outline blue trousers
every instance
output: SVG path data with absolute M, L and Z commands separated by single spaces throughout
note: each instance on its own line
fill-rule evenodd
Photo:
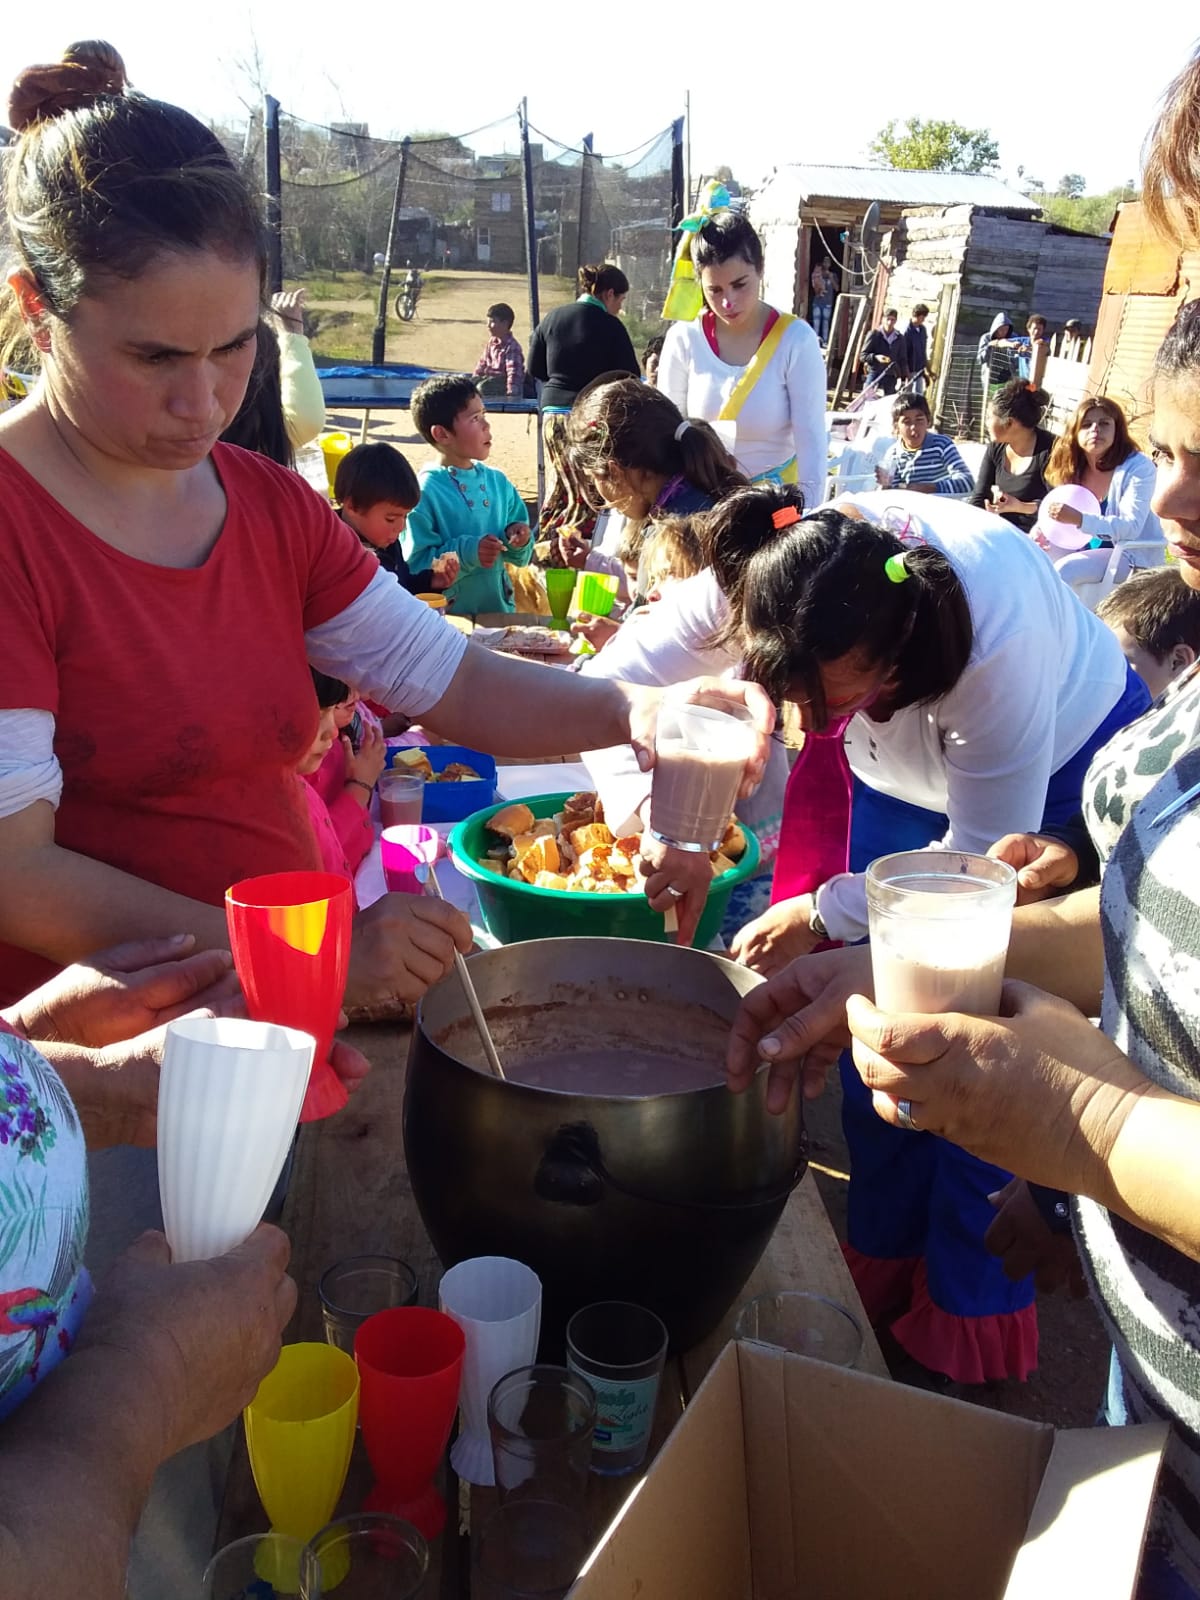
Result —
M 943 1310 L 960 1316 L 981 1316 L 1016 1311 L 1032 1303 L 1035 1288 L 1031 1277 L 1014 1284 L 1004 1275 L 1001 1263 L 983 1250 L 983 1236 L 995 1214 L 986 1197 L 1006 1183 L 1011 1175 L 934 1135 L 897 1129 L 878 1117 L 848 1052 L 842 1055 L 843 1126 L 850 1154 L 848 1233 L 850 1244 L 863 1255 L 888 1260 L 924 1256 L 931 1298 Z M 924 847 L 947 830 L 948 818 L 881 794 L 856 780 L 853 801 L 850 868 L 859 873 L 881 854 Z M 1082 749 L 1050 778 L 1042 826 L 1068 823 L 1080 811 L 1083 779 L 1094 755 L 1113 735 L 1147 709 L 1151 700 L 1144 684 L 1130 669 L 1124 694 Z

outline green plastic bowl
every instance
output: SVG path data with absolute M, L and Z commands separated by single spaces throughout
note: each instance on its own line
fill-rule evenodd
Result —
M 609 895 L 548 889 L 502 877 L 477 864 L 497 838 L 487 832 L 486 825 L 491 817 L 511 803 L 526 803 L 536 819 L 549 817 L 560 811 L 571 793 L 561 792 L 515 802 L 505 801 L 474 813 L 455 826 L 448 843 L 457 869 L 475 883 L 485 929 L 503 944 L 539 939 L 578 936 L 631 938 L 668 942 L 663 916 L 650 908 L 643 892 Z M 702 949 L 717 935 L 733 889 L 757 873 L 761 852 L 755 833 L 741 823 L 748 846 L 735 868 L 714 879 L 694 942 Z

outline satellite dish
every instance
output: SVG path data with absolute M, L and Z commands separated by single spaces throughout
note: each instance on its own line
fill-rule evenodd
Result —
M 881 241 L 880 218 L 880 209 L 878 201 L 873 201 L 868 207 L 861 224 L 861 247 L 865 257 L 874 257 L 877 265 Z

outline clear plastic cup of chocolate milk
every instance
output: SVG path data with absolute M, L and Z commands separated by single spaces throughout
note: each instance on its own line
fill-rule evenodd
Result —
M 734 808 L 744 769 L 754 747 L 755 735 L 750 711 L 734 702 L 700 703 L 664 700 L 659 711 L 650 802 L 649 832 L 661 842 L 688 851 L 709 853 L 720 846 Z
M 1017 886 L 1016 872 L 1010 865 L 981 856 L 952 851 L 926 850 L 889 854 L 870 863 L 865 877 L 876 1005 L 888 1012 L 998 1014 Z

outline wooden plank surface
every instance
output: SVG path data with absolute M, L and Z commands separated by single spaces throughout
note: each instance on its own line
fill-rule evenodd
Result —
M 337 1117 L 302 1129 L 282 1224 L 292 1241 L 291 1270 L 300 1290 L 297 1312 L 285 1335 L 287 1343 L 323 1338 L 317 1283 L 326 1267 L 350 1254 L 379 1253 L 402 1257 L 418 1272 L 421 1305 L 436 1305 L 441 1268 L 417 1212 L 406 1170 L 402 1141 L 402 1104 L 410 1028 L 405 1023 L 352 1028 L 348 1037 L 372 1060 L 373 1070 L 360 1091 Z M 887 1368 L 864 1315 L 811 1173 L 795 1189 L 767 1250 L 737 1304 L 757 1294 L 795 1288 L 823 1294 L 852 1310 L 864 1326 L 863 1370 L 887 1377 Z M 667 1364 L 650 1452 L 656 1452 L 732 1331 L 737 1305 L 705 1343 Z M 266 1526 L 239 1430 L 217 1540 L 218 1546 Z M 452 1502 L 446 1532 L 435 1544 L 428 1594 L 450 1600 L 469 1595 L 468 1552 Z M 633 1477 L 591 1480 L 587 1513 L 598 1538 L 637 1480 Z M 338 1514 L 359 1509 L 370 1483 L 370 1470 L 359 1440 Z M 463 1529 L 487 1514 L 494 1496 L 474 1490 L 474 1502 L 464 1493 L 459 1510 Z M 458 1500 L 457 1484 L 447 1485 L 448 1500 Z

